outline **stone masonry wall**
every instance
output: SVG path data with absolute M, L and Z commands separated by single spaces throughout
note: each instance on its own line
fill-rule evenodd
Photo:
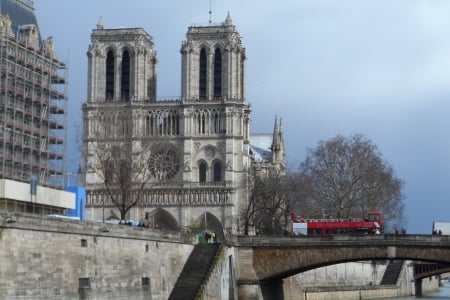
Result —
M 386 264 L 379 263 L 375 264 L 369 261 L 364 261 L 362 262 L 352 262 L 326 266 L 319 269 L 315 269 L 294 275 L 294 280 L 298 281 L 304 288 L 317 287 L 323 287 L 325 284 L 327 287 L 334 286 L 341 287 L 350 286 L 378 285 L 384 274 L 386 268 Z
M 201 295 L 201 299 L 206 300 L 221 300 L 236 299 L 238 294 L 235 294 L 235 288 L 232 273 L 233 275 L 233 267 L 234 263 L 233 259 L 234 255 L 234 249 L 232 248 L 224 247 L 220 255 L 215 263 L 212 267 L 210 272 L 208 280 L 203 290 L 203 294 Z
M 123 298 L 146 299 L 167 299 L 181 271 L 193 248 L 188 236 L 185 240 L 181 235 L 170 236 L 161 232 L 133 228 L 123 225 L 106 225 L 102 223 L 85 223 L 63 219 L 44 219 L 15 216 L 13 220 L 0 215 L 0 295 L 8 299 L 119 299 Z

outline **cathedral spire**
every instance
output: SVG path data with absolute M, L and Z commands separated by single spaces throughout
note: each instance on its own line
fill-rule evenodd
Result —
M 279 135 L 278 133 L 279 131 L 278 126 L 277 115 L 275 115 L 274 128 L 273 133 L 272 150 L 274 154 L 279 150 L 279 138 L 278 140 Z
M 97 24 L 97 29 L 99 30 L 103 30 L 104 28 L 104 23 L 102 18 L 101 15 Z
M 284 150 L 284 141 L 282 125 L 282 119 L 280 116 L 278 132 L 278 137 L 279 149 L 283 151 L 282 157 L 283 156 L 285 155 Z
M 232 21 L 229 11 L 228 13 L 224 23 L 226 25 L 224 26 L 228 26 L 232 25 Z

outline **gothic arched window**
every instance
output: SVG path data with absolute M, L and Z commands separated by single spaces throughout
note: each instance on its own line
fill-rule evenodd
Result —
M 121 93 L 122 101 L 128 101 L 130 98 L 130 58 L 129 53 L 126 49 L 123 53 L 122 57 L 122 61 L 121 82 Z
M 219 48 L 218 47 L 215 51 L 214 62 L 214 98 L 216 99 L 220 99 L 222 95 L 222 59 L 221 52 Z
M 146 116 L 145 117 L 145 135 L 148 136 L 152 135 L 152 129 L 151 131 L 152 121 L 152 117 L 148 115 Z
M 202 101 L 206 99 L 207 81 L 207 57 L 205 49 L 204 48 L 200 51 L 199 70 L 199 97 Z
M 199 182 L 203 183 L 207 181 L 206 180 L 207 166 L 205 162 L 201 162 L 199 165 Z
M 176 123 L 175 134 L 178 135 L 180 134 L 180 118 L 178 114 L 176 116 Z
M 197 112 L 196 116 L 197 128 L 197 133 L 200 134 L 205 134 L 206 118 L 205 113 L 200 111 L 201 112 Z
M 221 163 L 217 161 L 218 162 L 215 162 L 213 169 L 213 180 L 214 182 L 218 182 L 222 181 L 222 167 Z
M 215 112 L 214 115 L 214 133 L 216 134 L 220 133 L 220 118 L 218 112 Z
M 112 52 L 113 51 L 109 51 L 107 55 L 106 62 L 106 77 L 105 75 L 106 81 L 106 85 L 105 83 L 106 88 L 105 93 L 105 97 L 106 101 L 112 101 L 114 98 L 114 68 L 115 70 L 114 63 L 114 56 Z

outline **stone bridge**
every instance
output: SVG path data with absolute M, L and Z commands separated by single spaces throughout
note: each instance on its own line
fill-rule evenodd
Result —
M 283 299 L 283 279 L 298 273 L 329 265 L 347 262 L 371 260 L 398 259 L 446 264 L 450 264 L 450 236 L 424 235 L 330 235 L 331 236 L 277 237 L 237 237 L 227 241 L 230 246 L 236 247 L 236 275 L 239 299 Z M 416 280 L 416 290 L 420 295 L 421 287 L 421 280 Z

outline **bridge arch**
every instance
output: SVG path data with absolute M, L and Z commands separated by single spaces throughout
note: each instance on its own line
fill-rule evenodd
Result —
M 450 264 L 450 237 L 417 235 L 362 235 L 358 236 L 344 235 L 333 235 L 335 236 L 303 237 L 238 237 L 235 241 L 239 251 L 237 251 L 238 287 L 244 293 L 251 293 L 257 297 L 262 295 L 253 293 L 258 290 L 262 294 L 264 299 L 277 299 L 282 291 L 282 280 L 287 277 L 313 269 L 340 263 L 359 261 L 399 259 L 404 260 L 432 262 L 444 264 Z
M 433 276 L 440 275 L 446 273 L 450 273 L 450 265 L 448 264 L 425 263 L 424 263 L 415 263 L 413 269 L 414 267 L 414 278 L 415 280 L 419 280 Z
M 348 262 L 375 260 L 400 259 L 405 260 L 431 262 L 446 264 L 450 264 L 450 238 L 446 238 L 449 246 L 443 247 L 437 242 L 428 244 L 417 239 L 429 240 L 427 236 L 405 236 L 401 237 L 387 235 L 383 236 L 330 236 L 314 238 L 310 237 L 304 238 L 276 238 L 278 242 L 265 244 L 264 238 L 259 239 L 253 236 L 251 245 L 239 246 L 240 250 L 250 251 L 252 258 L 252 268 L 255 272 L 255 279 L 262 280 L 282 279 L 306 271 L 330 265 Z

